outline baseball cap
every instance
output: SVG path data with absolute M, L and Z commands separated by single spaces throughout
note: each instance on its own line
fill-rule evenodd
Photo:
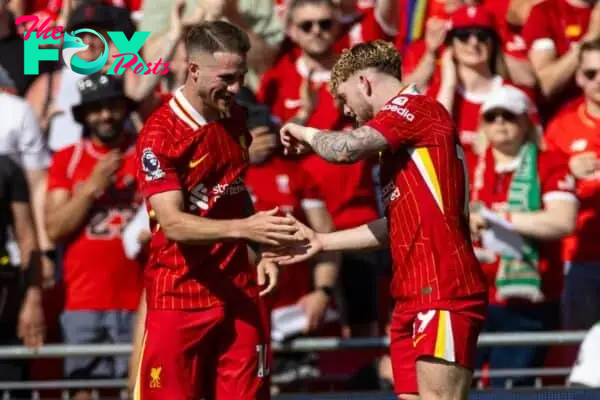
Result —
M 80 93 L 81 99 L 80 103 L 72 107 L 72 113 L 75 120 L 81 123 L 83 122 L 83 110 L 86 105 L 107 100 L 121 98 L 127 100 L 131 110 L 137 104 L 126 96 L 122 80 L 113 76 L 97 73 L 92 75 L 84 77 L 77 82 L 77 86 Z
M 512 86 L 503 85 L 494 89 L 486 98 L 481 107 L 480 114 L 483 114 L 493 109 L 501 109 L 509 111 L 517 115 L 521 115 L 527 113 L 529 110 L 529 99 L 523 91 Z
M 481 6 L 465 6 L 458 9 L 458 10 L 451 14 L 450 19 L 450 30 L 464 29 L 469 28 L 476 28 L 496 31 L 496 25 L 494 15 Z

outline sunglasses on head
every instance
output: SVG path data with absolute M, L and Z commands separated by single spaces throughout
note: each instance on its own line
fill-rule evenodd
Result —
M 322 19 L 320 20 L 307 20 L 297 23 L 297 25 L 300 29 L 306 33 L 310 33 L 312 30 L 314 25 L 318 25 L 321 31 L 328 31 L 332 29 L 334 23 L 333 19 Z
M 600 71 L 600 69 L 584 69 L 582 72 L 583 76 L 588 80 L 594 80 Z
M 499 116 L 505 121 L 509 122 L 513 122 L 518 119 L 518 115 L 506 110 L 492 110 L 483 114 L 483 120 L 487 123 L 491 123 L 496 121 Z
M 473 36 L 480 42 L 486 42 L 493 37 L 492 36 L 491 32 L 487 30 L 478 28 L 466 28 L 462 29 L 458 29 L 453 32 L 452 36 L 464 43 L 468 42 L 471 36 Z

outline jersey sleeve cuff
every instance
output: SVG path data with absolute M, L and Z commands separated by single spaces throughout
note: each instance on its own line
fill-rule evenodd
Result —
M 578 205 L 579 201 L 575 194 L 570 192 L 562 191 L 555 190 L 557 191 L 551 191 L 543 194 L 542 198 L 544 202 L 559 200 L 572 202 Z
M 376 120 L 372 120 L 365 124 L 365 125 L 375 130 L 381 134 L 386 140 L 391 150 L 394 151 L 397 149 L 398 145 L 395 141 L 394 135 L 389 133 L 388 129 L 381 123 Z
M 303 199 L 301 202 L 301 206 L 305 209 L 310 209 L 324 207 L 325 203 L 321 200 L 317 199 Z
M 150 186 L 145 187 L 142 191 L 143 195 L 148 199 L 153 195 L 170 191 L 177 191 L 181 190 L 181 186 L 175 182 L 166 182 L 159 184 L 154 184 Z

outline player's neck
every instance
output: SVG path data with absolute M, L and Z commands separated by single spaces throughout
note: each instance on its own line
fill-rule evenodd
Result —
M 474 67 L 459 66 L 458 71 L 460 82 L 466 92 L 476 93 L 489 91 L 492 81 L 491 81 L 494 76 L 487 66 Z
M 380 95 L 373 100 L 373 109 L 375 114 L 381 110 L 390 100 L 398 95 L 407 85 L 403 83 L 399 80 L 390 76 L 389 79 L 384 79 L 378 83 L 378 85 L 374 92 Z
M 336 61 L 336 57 L 332 53 L 322 56 L 311 56 L 303 52 L 301 56 L 302 60 L 307 68 L 308 71 L 319 72 L 331 71 Z
M 586 99 L 585 104 L 585 109 L 588 114 L 592 117 L 596 119 L 600 119 L 600 103 L 594 101 L 590 99 Z
M 204 119 L 208 121 L 218 119 L 220 115 L 219 111 L 203 102 L 202 98 L 195 93 L 193 88 L 189 85 L 184 85 L 182 92 L 183 96 L 189 103 Z

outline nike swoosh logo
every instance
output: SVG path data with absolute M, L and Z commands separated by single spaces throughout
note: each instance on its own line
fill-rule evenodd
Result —
M 419 336 L 414 340 L 413 341 L 413 347 L 417 347 L 416 346 L 426 335 L 427 334 L 423 334 Z
M 206 154 L 200 158 L 199 159 L 194 161 L 195 160 L 190 161 L 189 166 L 189 168 L 194 168 L 204 161 L 208 155 L 209 154 Z

